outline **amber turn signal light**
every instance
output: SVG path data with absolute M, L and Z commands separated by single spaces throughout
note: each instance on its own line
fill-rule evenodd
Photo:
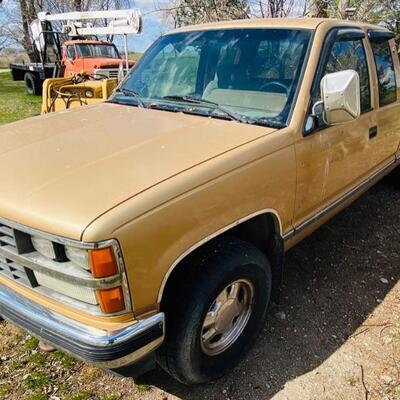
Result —
M 112 276 L 118 274 L 118 268 L 112 247 L 107 247 L 107 248 L 91 250 L 89 252 L 90 263 L 92 272 L 94 278 L 102 278 Z
M 123 292 L 121 287 L 117 287 L 111 289 L 97 290 L 97 296 L 101 309 L 103 313 L 115 313 L 124 310 L 125 306 Z

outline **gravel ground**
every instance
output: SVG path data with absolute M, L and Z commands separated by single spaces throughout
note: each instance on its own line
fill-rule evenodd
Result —
M 34 341 L 5 322 L 0 326 L 1 359 L 0 364 L 0 397 L 13 400 L 27 398 L 31 400 L 51 399 L 174 399 L 273 399 L 277 400 L 290 399 L 329 399 L 400 400 L 400 191 L 386 182 L 379 184 L 350 207 L 321 228 L 287 254 L 285 280 L 281 304 L 271 309 L 262 333 L 247 357 L 234 371 L 216 382 L 191 388 L 180 385 L 159 369 L 150 373 L 140 382 L 114 376 L 83 365 L 60 355 L 44 355 L 42 362 L 34 363 L 37 352 Z M 34 386 L 38 373 L 44 383 Z

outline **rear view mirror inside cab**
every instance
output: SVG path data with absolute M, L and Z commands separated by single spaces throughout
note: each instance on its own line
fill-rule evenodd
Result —
M 324 110 L 323 117 L 325 121 L 328 125 L 335 125 L 344 123 L 350 121 L 359 117 L 361 112 L 360 91 L 360 81 L 358 73 L 353 70 L 346 70 L 325 75 L 322 79 L 320 88 L 322 100 L 316 103 L 313 108 L 313 115 L 317 106 L 322 105 Z

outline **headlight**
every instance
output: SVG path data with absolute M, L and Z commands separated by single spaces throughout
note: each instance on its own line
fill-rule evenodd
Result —
M 70 261 L 79 266 L 87 270 L 90 270 L 88 251 L 83 249 L 78 248 L 69 246 L 65 246 L 65 252 L 66 256 Z
M 61 281 L 48 275 L 36 271 L 35 276 L 38 284 L 42 286 L 50 289 L 56 292 L 72 298 L 89 304 L 94 305 L 99 304 L 96 296 L 96 291 L 93 289 L 85 287 L 75 285 L 68 282 Z
M 93 92 L 88 90 L 85 92 L 85 96 L 88 98 L 92 98 L 93 96 Z
M 55 250 L 53 243 L 49 240 L 33 236 L 31 238 L 32 244 L 35 250 L 43 256 L 50 259 L 56 259 L 56 255 Z

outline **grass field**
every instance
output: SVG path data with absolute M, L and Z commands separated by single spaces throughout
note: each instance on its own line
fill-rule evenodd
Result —
M 0 70 L 0 125 L 11 122 L 21 119 L 40 114 L 41 96 L 28 95 L 25 91 L 24 82 L 16 82 L 12 81 L 10 73 L 7 71 L 5 72 Z

